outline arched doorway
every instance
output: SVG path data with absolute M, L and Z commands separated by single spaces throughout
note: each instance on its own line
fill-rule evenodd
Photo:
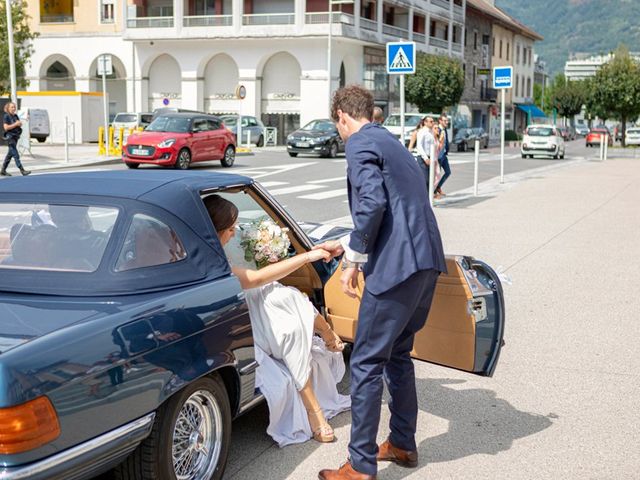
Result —
M 177 61 L 171 56 L 167 54 L 163 54 L 156 58 L 150 66 L 148 75 L 149 81 L 149 95 L 148 102 L 149 110 L 152 111 L 157 108 L 168 107 L 180 107 L 182 94 L 182 76 L 180 67 Z
M 76 75 L 73 65 L 69 59 L 62 55 L 55 55 L 45 60 L 42 65 L 40 71 L 40 91 L 76 91 L 75 77 Z
M 238 68 L 234 60 L 229 56 L 225 54 L 218 54 L 211 59 L 207 64 L 204 74 L 204 107 L 206 112 L 219 114 L 232 113 L 238 113 L 240 101 L 235 98 L 235 90 L 239 82 L 239 73 Z
M 110 116 L 114 115 L 120 112 L 126 112 L 127 106 L 126 70 L 124 64 L 117 56 L 107 54 L 111 56 L 112 64 L 112 74 L 106 76 L 106 89 L 108 94 L 109 104 L 109 112 Z M 98 65 L 101 55 L 94 59 L 91 64 L 89 72 L 90 84 L 90 90 L 96 92 L 102 92 L 102 76 L 98 74 Z
M 262 73 L 261 97 L 262 101 L 262 120 L 264 125 L 278 128 L 278 143 L 283 145 L 288 134 L 300 127 L 300 89 L 301 67 L 295 57 L 288 53 L 280 52 L 271 56 L 264 66 Z

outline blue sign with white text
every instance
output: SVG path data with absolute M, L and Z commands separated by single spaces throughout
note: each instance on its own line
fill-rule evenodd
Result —
M 512 88 L 513 78 L 513 67 L 509 66 L 503 67 L 493 67 L 493 89 L 508 89 Z
M 414 42 L 390 42 L 386 44 L 387 70 L 387 74 L 415 74 L 415 59 L 416 51 Z

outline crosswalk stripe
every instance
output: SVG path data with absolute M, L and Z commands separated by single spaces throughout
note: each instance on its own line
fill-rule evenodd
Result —
M 322 183 L 326 183 L 338 181 L 346 181 L 346 176 L 340 176 L 342 177 L 337 177 L 326 179 L 315 180 L 309 181 L 306 183 L 314 184 L 318 183 L 318 184 Z
M 321 200 L 341 196 L 347 195 L 347 191 L 346 187 L 341 189 L 332 190 L 301 196 L 297 197 L 301 199 L 316 200 Z
M 294 193 L 325 188 L 321 185 L 313 185 L 305 184 L 301 185 L 292 187 L 288 187 L 272 190 L 269 192 L 273 195 L 281 195 Z
M 289 182 L 273 181 L 268 181 L 266 182 L 260 182 L 260 183 L 262 186 L 267 188 L 277 186 L 283 185 L 287 185 L 288 183 Z

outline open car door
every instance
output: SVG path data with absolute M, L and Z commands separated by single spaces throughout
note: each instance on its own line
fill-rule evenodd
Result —
M 497 274 L 487 265 L 470 257 L 446 256 L 448 273 L 439 276 L 432 305 L 425 326 L 416 334 L 412 356 L 417 359 L 485 376 L 491 376 L 496 366 L 503 341 L 505 316 L 503 291 Z M 341 272 L 339 268 L 326 283 L 324 290 L 327 318 L 344 341 L 354 342 L 357 326 L 357 319 L 361 295 L 359 290 L 359 298 L 353 299 L 343 293 L 340 281 Z M 364 288 L 364 281 L 361 274 L 358 288 Z

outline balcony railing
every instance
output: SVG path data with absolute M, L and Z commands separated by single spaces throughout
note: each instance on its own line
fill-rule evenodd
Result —
M 40 23 L 74 23 L 74 18 L 72 14 L 70 15 L 41 15 L 40 19 Z
M 305 13 L 305 24 L 328 24 L 329 20 L 329 12 L 315 12 L 311 13 Z M 332 17 L 332 22 L 345 24 L 352 25 L 354 24 L 354 19 L 353 15 L 341 12 L 333 12 Z
M 444 9 L 449 10 L 450 8 L 450 1 L 446 0 L 431 0 L 431 3 Z
M 361 28 L 372 31 L 377 31 L 377 22 L 366 18 L 361 18 L 360 20 L 360 24 Z
M 131 18 L 127 19 L 127 28 L 170 28 L 174 26 L 174 17 L 164 16 L 162 17 L 141 17 Z
M 204 26 L 206 27 L 213 26 L 211 27 L 220 26 L 232 26 L 232 15 L 208 15 L 204 16 L 185 16 L 183 20 L 183 27 L 200 27 Z
M 452 43 L 452 51 L 457 53 L 461 53 L 462 51 L 462 45 L 458 43 Z
M 418 33 L 414 32 L 413 34 L 413 38 L 415 42 L 421 44 L 425 44 L 426 40 L 426 35 L 421 33 Z
M 243 25 L 253 26 L 276 25 L 280 25 L 295 24 L 295 13 L 279 13 L 277 14 L 247 14 L 243 15 Z
M 383 25 L 383 33 L 394 37 L 403 38 L 408 38 L 408 30 L 406 29 L 395 26 L 384 24 Z
M 429 45 L 435 47 L 441 48 L 448 49 L 448 41 L 433 37 L 430 37 L 429 41 Z

